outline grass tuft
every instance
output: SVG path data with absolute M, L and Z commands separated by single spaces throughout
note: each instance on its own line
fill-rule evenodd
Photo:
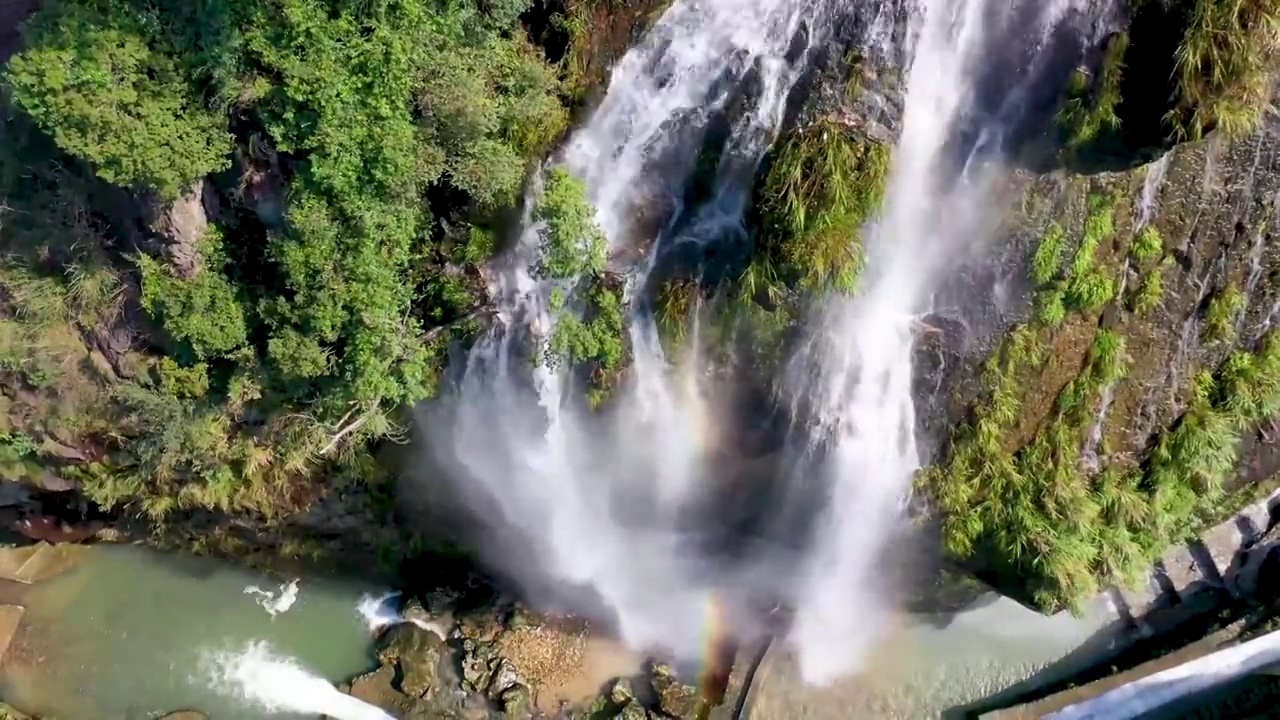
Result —
M 1270 102 L 1271 68 L 1280 53 L 1280 0 L 1197 0 L 1187 4 L 1186 28 L 1175 55 L 1175 105 L 1167 117 L 1175 129 L 1176 140 L 1196 140 L 1215 128 L 1229 135 L 1245 134 L 1255 128 Z
M 809 291 L 818 292 L 830 289 L 852 293 L 864 261 L 859 236 L 863 227 L 879 211 L 889 170 L 889 147 L 871 140 L 853 137 L 848 129 L 832 118 L 823 118 L 783 139 L 773 151 L 758 199 L 764 227 L 762 242 L 767 255 L 787 282 Z

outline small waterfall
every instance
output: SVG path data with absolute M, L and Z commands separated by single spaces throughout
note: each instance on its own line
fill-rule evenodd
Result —
M 801 444 L 792 479 L 796 485 L 818 483 L 825 486 L 826 506 L 795 599 L 795 620 L 789 640 L 796 650 L 802 675 L 810 682 L 823 684 L 851 670 L 882 628 L 886 603 L 879 567 L 888 544 L 901 528 L 900 517 L 919 463 L 913 403 L 913 319 L 929 309 L 931 289 L 944 265 L 981 238 L 990 203 L 987 190 L 988 171 L 1002 160 L 1003 146 L 1053 62 L 1051 54 L 1040 52 L 1065 20 L 1093 22 L 1085 34 L 1097 32 L 1096 16 L 1085 0 L 1011 3 L 1006 0 L 924 0 L 919 9 L 913 58 L 907 81 L 902 137 L 896 147 L 884 214 L 868 232 L 868 261 L 858 296 L 828 300 L 812 339 L 792 361 L 787 390 L 800 412 Z M 1006 73 L 1021 66 L 1023 74 L 1002 87 L 989 75 L 995 67 Z
M 401 613 L 392 608 L 391 601 L 401 594 L 397 592 L 391 592 L 379 596 L 363 595 L 357 606 L 357 611 L 364 621 L 370 632 L 376 632 L 386 627 L 404 622 L 405 620 Z
M 1166 153 L 1158 159 L 1148 164 L 1144 178 L 1142 191 L 1137 208 L 1138 216 L 1134 225 L 1135 234 L 1142 229 L 1149 223 L 1155 212 L 1159 190 L 1163 183 L 1171 157 L 1171 153 Z
M 415 625 L 434 634 L 442 641 L 447 641 L 450 628 L 443 622 L 413 617 L 395 609 L 391 601 L 401 596 L 400 591 L 386 593 L 380 596 L 364 595 L 360 598 L 356 609 L 371 633 L 376 633 L 390 626 L 407 623 Z
M 1081 451 L 1080 464 L 1090 472 L 1097 472 L 1100 468 L 1100 460 L 1098 452 L 1102 442 L 1104 428 L 1109 411 L 1114 401 L 1114 384 L 1108 383 L 1103 388 L 1094 420 L 1086 437 L 1085 444 Z
M 644 284 L 660 253 L 680 245 L 730 241 L 743 235 L 742 216 L 755 170 L 781 122 L 785 101 L 813 49 L 821 46 L 824 0 L 676 0 L 652 29 L 615 67 L 603 102 L 568 142 L 555 163 L 584 181 L 614 264 L 629 269 L 631 368 L 626 384 L 614 392 L 609 412 L 586 411 L 571 388 L 571 375 L 545 362 L 532 365 L 523 352 L 554 328 L 553 297 L 575 281 L 548 282 L 535 277 L 542 227 L 528 216 L 518 247 L 493 268 L 491 290 L 501 306 L 497 326 L 472 350 L 456 394 L 428 409 L 423 423 L 434 458 L 445 467 L 465 505 L 485 528 L 478 543 L 484 558 L 520 581 L 530 595 L 586 612 L 608 609 L 625 640 L 635 647 L 662 647 L 686 658 L 702 653 L 702 631 L 719 582 L 696 557 L 694 543 L 682 519 L 701 496 L 706 439 L 713 416 L 694 354 L 679 368 L 663 355 L 651 309 L 642 301 Z M 711 200 L 685 209 L 684 192 L 705 147 L 718 147 Z M 535 203 L 540 190 L 535 181 L 527 206 Z
M 332 684 L 299 666 L 295 661 L 274 654 L 266 643 L 253 641 L 240 650 L 216 653 L 209 657 L 213 683 L 219 691 L 243 700 L 271 713 L 298 713 L 327 716 L 339 720 L 393 720 L 392 716 L 374 706 L 338 691 Z

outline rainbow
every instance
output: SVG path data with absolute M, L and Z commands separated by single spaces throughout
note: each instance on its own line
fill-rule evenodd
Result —
M 730 630 L 728 613 L 725 605 L 717 593 L 708 596 L 702 635 L 702 658 L 699 686 L 699 700 L 695 715 L 696 720 L 706 720 L 712 708 L 724 702 L 737 649 L 737 644 Z

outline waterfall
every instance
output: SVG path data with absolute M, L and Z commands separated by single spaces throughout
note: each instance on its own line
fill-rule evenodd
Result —
M 786 390 L 799 411 L 799 449 L 792 480 L 794 485 L 822 484 L 827 498 L 794 602 L 795 615 L 790 638 L 806 681 L 824 684 L 852 669 L 885 624 L 887 607 L 880 569 L 885 549 L 903 525 L 900 519 L 919 462 L 913 402 L 913 321 L 928 309 L 940 270 L 980 240 L 991 208 L 987 182 L 1003 159 L 1004 147 L 1055 62 L 1046 49 L 1053 33 L 1066 18 L 1097 19 L 1086 1 L 922 0 L 915 21 L 914 53 L 907 80 L 902 135 L 896 147 L 883 215 L 867 232 L 868 263 L 858 295 L 828 299 L 811 339 L 792 360 Z
M 663 354 L 651 309 L 638 299 L 630 303 L 629 330 L 633 360 L 625 386 L 615 390 L 609 413 L 585 410 L 569 390 L 570 376 L 558 368 L 532 363 L 521 350 L 550 332 L 556 321 L 551 298 L 558 285 L 534 276 L 542 227 L 527 216 L 518 246 L 491 269 L 491 290 L 500 307 L 497 325 L 472 349 L 456 393 L 425 411 L 424 427 L 434 458 L 446 468 L 465 507 L 485 525 L 478 549 L 488 562 L 521 581 L 526 591 L 545 600 L 607 608 L 625 640 L 636 647 L 660 647 L 686 658 L 701 654 L 703 625 L 714 601 L 716 580 L 694 556 L 689 533 L 680 520 L 700 497 L 704 451 L 712 416 L 693 357 L 678 368 Z M 660 253 L 680 245 L 730 241 L 743 237 L 742 216 L 754 172 L 781 122 L 786 98 L 823 34 L 823 0 L 676 0 L 639 44 L 618 61 L 601 104 L 554 161 L 585 183 L 615 264 L 629 270 L 630 295 L 638 294 Z M 721 143 L 712 199 L 693 208 L 684 208 L 684 190 L 696 170 L 700 147 Z M 532 205 L 541 189 L 535 181 L 526 206 Z
M 392 720 L 392 716 L 374 706 L 339 691 L 329 682 L 297 665 L 293 660 L 275 655 L 265 642 L 251 642 L 240 650 L 215 653 L 208 658 L 215 687 L 220 691 L 253 704 L 270 713 L 300 713 L 330 717 L 336 720 Z
M 404 616 L 394 608 L 391 601 L 399 596 L 400 592 L 389 592 L 378 596 L 362 595 L 358 602 L 356 610 L 371 633 L 375 633 L 386 627 L 406 622 Z
M 810 337 L 793 356 L 778 394 L 793 418 L 789 473 L 775 515 L 803 520 L 810 544 L 791 542 L 722 564 L 701 550 L 708 448 L 718 412 L 695 346 L 687 358 L 665 358 L 643 290 L 664 252 L 744 239 L 743 215 L 756 167 L 777 133 L 789 94 L 828 35 L 826 0 L 676 0 L 646 37 L 615 66 L 603 102 L 550 163 L 583 180 L 616 268 L 627 275 L 632 366 L 606 412 L 586 411 L 566 371 L 527 356 L 559 321 L 553 307 L 575 281 L 538 278 L 542 226 L 531 211 L 543 188 L 538 177 L 531 185 L 519 242 L 486 272 L 498 319 L 467 356 L 452 394 L 423 409 L 422 427 L 435 472 L 426 485 L 448 479 L 448 497 L 472 526 L 468 543 L 536 600 L 611 618 L 626 643 L 691 659 L 704 655 L 706 627 L 747 622 L 756 601 L 781 602 L 795 610 L 789 638 L 808 681 L 825 682 L 851 669 L 876 634 L 886 603 L 876 578 L 883 551 L 902 527 L 901 510 L 920 462 L 915 433 L 912 356 L 914 319 L 929 310 L 941 273 L 979 243 L 992 219 L 988 187 L 1023 119 L 1044 103 L 1044 87 L 1057 88 L 1107 24 L 1088 0 L 920 0 L 913 24 L 903 123 L 882 216 L 865 232 L 868 262 L 858 295 L 832 297 L 818 310 Z M 706 146 L 720 147 L 709 201 L 685 208 L 688 186 Z M 880 8 L 864 42 L 885 43 L 893 20 Z M 1081 27 L 1064 41 L 1054 31 L 1068 21 Z M 822 499 L 816 522 L 811 511 L 813 497 Z

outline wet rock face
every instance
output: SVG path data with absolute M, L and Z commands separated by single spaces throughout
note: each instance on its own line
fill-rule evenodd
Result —
M 1192 530 L 1215 524 L 1256 499 L 1257 489 L 1280 476 L 1280 421 L 1241 415 L 1219 396 L 1211 410 L 1232 424 L 1215 466 L 1201 488 L 1180 488 L 1186 497 L 1173 503 L 1152 479 L 1158 472 L 1201 478 L 1205 464 L 1186 458 L 1169 461 L 1169 449 L 1189 415 L 1205 414 L 1204 393 L 1229 365 L 1260 357 L 1264 338 L 1280 327 L 1280 244 L 1274 238 L 1280 194 L 1280 120 L 1267 116 L 1257 129 L 1230 137 L 1217 130 L 1198 142 L 1143 142 L 1114 162 L 1086 164 L 1058 124 L 1073 66 L 1088 67 L 1093 78 L 1116 36 L 1098 37 L 1098 47 L 1079 47 L 1084 36 L 1070 28 L 1034 81 L 1031 105 L 1004 147 L 1009 157 L 993 167 L 983 225 L 949 252 L 944 274 L 933 279 L 931 312 L 917 322 L 914 390 L 923 460 L 940 471 L 921 478 L 919 511 L 930 518 L 930 540 L 960 538 L 960 568 L 1023 600 L 1059 608 L 1066 598 L 1122 576 L 1177 541 L 1173 531 L 1146 531 L 1146 525 L 1184 523 Z M 859 139 L 893 142 L 902 123 L 907 2 L 841 9 L 828 47 L 792 98 L 787 127 L 795 131 L 828 119 Z M 1100 484 L 1112 477 L 1142 500 L 1146 520 L 1102 519 L 1088 544 L 1090 581 L 1072 584 L 1063 571 L 1037 588 L 1024 571 L 1025 558 L 1000 557 L 998 520 L 979 518 L 976 541 L 944 524 L 967 511 L 938 511 L 946 503 L 971 510 L 1012 476 L 1036 486 L 1083 489 L 1086 496 L 1101 497 Z M 1104 344 L 1115 339 L 1123 349 L 1123 369 L 1105 381 L 1089 379 Z M 1004 408 L 997 433 L 973 431 L 991 405 L 995 386 L 1012 389 Z M 1035 350 L 1007 368 L 997 361 L 1020 331 L 1029 329 Z M 1003 97 L 994 64 L 989 78 L 980 78 L 978 105 Z M 1123 12 L 1098 21 L 1119 31 L 1131 21 Z M 1063 473 L 1047 472 L 1039 459 L 1047 446 Z M 928 493 L 947 481 L 958 491 L 946 501 Z M 1014 471 L 991 471 L 993 458 L 1015 461 Z M 968 437 L 970 453 L 954 465 L 958 440 Z M 971 142 L 974 128 L 956 128 L 957 146 Z M 1219 485 L 1228 494 L 1214 500 L 1206 487 Z M 1143 79 L 1125 75 L 1124 94 Z M 1133 126 L 1133 133 L 1146 136 L 1151 128 Z M 1050 511 L 1043 527 L 1057 528 Z M 1124 72 L 1145 73 L 1140 62 Z M 1057 252 L 1036 257 L 1055 242 Z

